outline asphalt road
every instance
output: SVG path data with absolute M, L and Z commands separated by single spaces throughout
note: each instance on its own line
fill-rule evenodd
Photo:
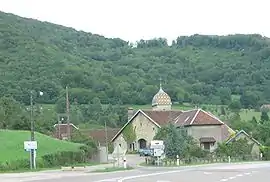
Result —
M 68 182 L 136 182 L 199 182 L 197 181 L 206 182 L 243 182 L 241 181 L 250 182 L 260 182 L 269 181 L 270 177 L 270 163 L 262 162 L 264 163 L 232 164 L 218 164 L 203 166 L 171 168 L 139 168 L 135 170 L 118 172 L 106 173 L 99 174 L 78 172 L 60 172 L 51 174 L 47 172 L 47 175 L 43 174 L 43 176 L 38 175 L 36 176 L 34 175 L 30 178 L 19 177 L 19 175 L 17 179 L 4 180 L 0 178 L 1 182 Z

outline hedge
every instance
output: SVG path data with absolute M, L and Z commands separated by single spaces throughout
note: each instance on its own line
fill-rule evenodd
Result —
M 58 167 L 62 166 L 88 162 L 92 155 L 94 151 L 89 147 L 85 146 L 81 146 L 79 151 L 63 151 L 55 153 L 45 155 L 35 161 L 38 168 L 47 168 Z M 21 159 L 23 160 L 9 161 L 0 163 L 0 171 L 13 171 L 25 169 L 29 169 L 30 168 L 29 159 Z

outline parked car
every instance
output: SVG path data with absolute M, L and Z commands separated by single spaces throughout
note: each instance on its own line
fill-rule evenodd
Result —
M 153 155 L 153 151 L 150 149 L 145 148 L 143 149 L 139 149 L 139 155 L 142 156 L 149 156 Z

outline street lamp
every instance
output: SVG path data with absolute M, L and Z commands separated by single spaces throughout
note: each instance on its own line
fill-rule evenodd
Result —
M 33 118 L 33 91 L 31 91 L 30 94 L 30 115 L 31 131 L 31 141 L 35 141 L 35 135 L 34 131 L 35 133 L 34 129 L 35 125 L 33 124 L 35 124 Z M 31 169 L 34 169 L 32 168 L 36 169 L 35 153 L 35 149 L 31 149 L 30 162 Z M 39 95 L 42 96 L 43 96 L 43 92 L 39 91 Z

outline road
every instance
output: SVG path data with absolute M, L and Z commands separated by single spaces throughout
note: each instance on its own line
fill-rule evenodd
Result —
M 54 181 L 61 182 L 128 182 L 199 182 L 197 181 L 206 182 L 240 182 L 244 181 L 247 182 L 251 182 L 258 181 L 256 182 L 267 181 L 270 179 L 270 162 L 262 162 L 260 163 L 230 164 L 214 164 L 202 166 L 194 166 L 173 168 L 163 167 L 158 167 L 138 168 L 134 170 L 128 171 L 105 173 L 101 173 L 97 174 L 95 173 L 73 172 L 65 172 L 45 173 L 39 173 L 38 175 L 34 175 L 30 178 L 28 177 L 18 176 L 18 178 L 8 179 L 2 179 L 0 175 L 0 182 L 56 182 Z

